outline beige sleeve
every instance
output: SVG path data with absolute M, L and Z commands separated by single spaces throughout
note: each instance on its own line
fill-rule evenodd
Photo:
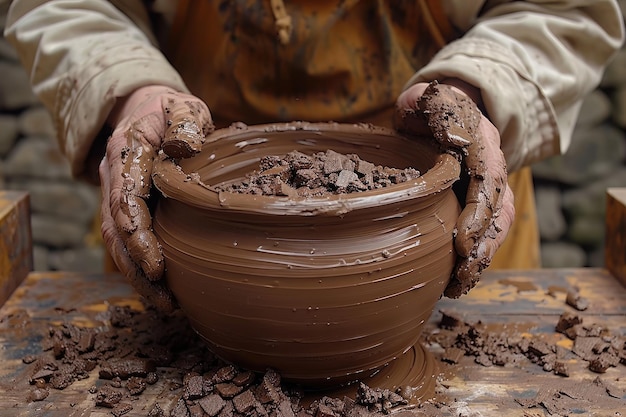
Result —
M 448 77 L 457 77 L 481 89 L 482 96 L 488 116 L 501 133 L 503 150 L 510 171 L 562 152 L 568 148 L 583 98 L 599 84 L 605 66 L 622 44 L 624 37 L 623 21 L 616 1 L 605 0 L 521 1 L 507 1 L 499 0 L 483 2 L 482 9 L 474 1 L 460 0 L 444 0 L 446 7 L 455 12 L 449 14 L 457 27 L 467 31 L 463 37 L 446 46 L 410 80 L 408 85 Z
M 182 79 L 152 42 L 151 34 L 139 29 L 150 27 L 146 22 L 136 24 L 108 1 L 100 0 L 67 1 L 63 0 L 52 1 L 14 0 L 9 11 L 5 35 L 16 48 L 23 64 L 29 74 L 35 92 L 51 113 L 56 123 L 58 140 L 62 150 L 69 160 L 74 175 L 92 177 L 98 173 L 85 172 L 86 159 L 96 137 L 101 130 L 117 98 L 125 96 L 139 87 L 152 84 L 165 85 L 180 91 L 187 91 Z M 129 9 L 140 10 L 142 1 L 128 0 Z

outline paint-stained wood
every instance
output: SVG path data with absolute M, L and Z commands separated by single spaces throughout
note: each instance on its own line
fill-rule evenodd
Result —
M 607 268 L 622 284 L 626 286 L 626 188 L 608 188 L 607 193 L 606 220 L 606 240 L 605 263 Z
M 120 275 L 89 275 L 70 273 L 31 273 L 0 310 L 0 384 L 0 410 L 10 410 L 11 416 L 58 417 L 91 415 L 98 417 L 111 416 L 110 410 L 94 407 L 95 395 L 88 392 L 91 387 L 101 385 L 96 368 L 86 380 L 77 381 L 62 391 L 52 389 L 45 401 L 29 402 L 23 397 L 29 388 L 29 367 L 22 362 L 23 357 L 41 352 L 41 343 L 50 325 L 69 321 L 83 326 L 102 322 L 102 314 L 110 304 L 141 307 L 136 294 Z M 488 271 L 479 284 L 468 295 L 456 300 L 441 299 L 427 327 L 428 334 L 436 332 L 441 310 L 458 314 L 469 322 L 481 322 L 494 329 L 508 329 L 533 337 L 543 337 L 567 349 L 571 349 L 571 340 L 553 330 L 561 313 L 575 310 L 565 303 L 566 292 L 575 290 L 589 301 L 588 309 L 577 313 L 588 323 L 600 323 L 615 334 L 626 335 L 626 291 L 607 270 L 586 268 L 525 271 Z M 596 374 L 586 369 L 586 363 L 573 357 L 569 359 L 570 377 L 564 378 L 542 370 L 540 366 L 527 361 L 505 366 L 484 367 L 475 363 L 471 357 L 462 357 L 459 363 L 452 365 L 438 362 L 442 392 L 452 410 L 439 415 L 514 416 L 522 417 L 550 415 L 541 408 L 525 409 L 514 399 L 533 396 L 552 384 L 561 384 L 571 390 L 578 386 L 588 387 L 597 376 L 609 381 L 622 392 L 626 392 L 626 366 L 610 368 L 605 374 Z M 162 369 L 160 379 L 132 402 L 133 409 L 126 416 L 146 416 L 157 401 L 167 416 L 182 392 L 179 385 L 181 374 L 177 369 Z M 614 416 L 616 411 L 626 410 L 626 394 L 621 398 L 607 397 L 606 401 L 589 402 L 580 400 L 580 415 Z M 430 344 L 429 349 L 436 359 L 442 356 L 436 346 Z M 418 410 L 410 410 L 401 417 L 419 415 Z
M 0 190 L 0 306 L 4 304 L 14 290 L 25 278 L 32 269 L 32 243 L 30 221 L 30 214 L 29 195 L 24 192 Z

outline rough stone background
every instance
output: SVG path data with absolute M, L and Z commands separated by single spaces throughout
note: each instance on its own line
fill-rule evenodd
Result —
M 624 46 L 607 68 L 600 86 L 584 102 L 573 137 L 572 145 L 564 155 L 550 158 L 533 166 L 533 172 L 542 244 L 541 253 L 543 267 L 561 267 L 604 266 L 604 254 L 606 189 L 610 187 L 626 187 L 626 47 Z M 619 0 L 622 15 L 626 15 L 626 0 Z
M 4 38 L 0 38 L 0 189 L 16 189 L 28 191 L 31 196 L 35 270 L 54 270 L 96 272 L 103 271 L 104 253 L 99 234 L 93 226 L 99 203 L 99 192 L 97 188 L 72 179 L 67 163 L 57 147 L 53 122 L 31 91 L 27 75 L 20 65 L 12 48 Z M 604 221 L 607 187 L 626 187 L 626 51 L 624 47 L 606 71 L 601 86 L 590 95 L 583 107 L 570 149 L 565 155 L 551 158 L 533 166 L 542 245 L 542 261 L 544 267 L 602 266 L 604 262 Z M 0 29 L 4 29 L 6 12 L 9 1 L 0 1 Z M 626 12 L 626 0 L 620 0 L 622 11 Z
M 104 253 L 99 233 L 94 233 L 93 223 L 99 208 L 99 188 L 74 180 L 71 176 L 68 164 L 57 145 L 54 126 L 50 116 L 31 91 L 27 73 L 22 68 L 12 47 L 2 36 L 0 40 L 0 189 L 15 189 L 29 192 L 31 200 L 31 216 L 34 250 L 34 270 L 54 270 L 99 272 L 103 270 Z M 4 30 L 9 1 L 0 0 L 0 33 Z

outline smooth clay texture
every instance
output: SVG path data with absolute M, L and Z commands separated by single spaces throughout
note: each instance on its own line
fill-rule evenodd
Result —
M 197 156 L 179 161 L 162 158 L 155 168 L 154 183 L 163 194 L 153 222 L 166 259 L 166 280 L 191 323 L 215 353 L 227 360 L 261 373 L 270 367 L 280 373 L 284 379 L 315 388 L 334 387 L 378 376 L 378 387 L 424 387 L 424 379 L 432 378 L 433 366 L 418 341 L 423 323 L 427 320 L 447 284 L 456 259 L 452 238 L 460 208 L 451 186 L 461 172 L 457 159 L 439 151 L 432 141 L 404 138 L 389 130 L 363 125 L 293 123 L 256 126 L 239 125 L 213 132 Z M 214 186 L 239 180 L 257 168 L 262 155 L 284 155 L 294 150 L 310 154 L 330 149 L 343 154 L 354 153 L 373 163 L 396 168 L 414 167 L 423 174 L 418 178 L 383 189 L 313 198 L 264 196 L 218 192 Z

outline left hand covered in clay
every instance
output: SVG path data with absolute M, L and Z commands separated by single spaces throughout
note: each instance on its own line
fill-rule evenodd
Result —
M 500 147 L 500 136 L 498 130 L 479 109 L 476 103 L 480 101 L 480 94 L 477 89 L 458 80 L 446 80 L 440 84 L 436 82 L 415 84 L 403 92 L 397 100 L 395 124 L 398 131 L 411 135 L 432 136 L 449 152 L 458 155 L 469 178 L 465 201 L 461 201 L 463 208 L 457 223 L 457 231 L 454 242 L 458 257 L 457 264 L 444 294 L 451 298 L 457 298 L 475 286 L 483 269 L 489 265 L 494 254 L 504 241 L 515 215 L 513 194 L 507 184 L 506 162 Z
M 149 303 L 166 312 L 175 309 L 175 302 L 163 279 L 164 261 L 160 245 L 152 228 L 152 218 L 149 205 L 151 201 L 153 163 L 159 152 L 176 159 L 190 157 L 199 151 L 206 135 L 213 129 L 211 114 L 205 103 L 197 97 L 182 93 L 165 86 L 154 85 L 140 88 L 119 101 L 109 117 L 109 123 L 114 129 L 107 143 L 106 152 L 99 169 L 102 192 L 102 230 L 104 241 L 118 268 L 130 281 L 133 286 Z

